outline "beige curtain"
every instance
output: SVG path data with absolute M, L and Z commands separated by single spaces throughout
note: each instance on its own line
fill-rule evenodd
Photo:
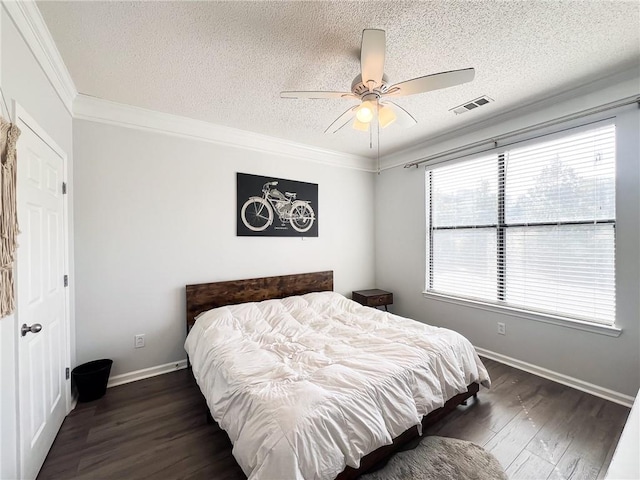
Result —
M 16 145 L 20 132 L 17 126 L 0 117 L 0 159 L 1 163 L 0 174 L 0 319 L 12 313 L 15 308 L 14 285 L 14 269 L 15 253 L 17 245 L 17 236 L 19 232 L 17 218 L 16 193 L 16 162 L 17 158 Z

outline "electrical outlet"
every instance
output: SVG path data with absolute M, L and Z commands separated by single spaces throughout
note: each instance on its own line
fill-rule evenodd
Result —
M 497 323 L 498 327 L 498 334 L 505 335 L 506 335 L 506 328 L 505 323 L 499 322 Z
M 143 348 L 145 345 L 145 335 L 143 334 L 139 334 L 134 336 L 134 348 Z

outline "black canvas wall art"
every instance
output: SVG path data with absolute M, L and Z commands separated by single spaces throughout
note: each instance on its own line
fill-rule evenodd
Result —
M 237 236 L 271 236 L 318 237 L 318 185 L 310 183 L 271 177 L 267 177 L 242 173 L 237 173 Z

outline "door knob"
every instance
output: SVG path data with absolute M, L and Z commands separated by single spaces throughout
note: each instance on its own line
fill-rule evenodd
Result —
M 29 332 L 33 333 L 37 333 L 41 331 L 42 329 L 42 325 L 37 323 L 30 326 L 28 326 L 25 324 L 22 325 L 21 330 L 21 334 L 23 337 Z

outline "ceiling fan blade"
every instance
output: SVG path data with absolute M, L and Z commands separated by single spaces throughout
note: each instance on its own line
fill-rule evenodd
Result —
M 465 69 L 450 71 L 416 78 L 396 84 L 390 87 L 384 96 L 397 97 L 411 95 L 450 87 L 473 81 L 475 74 L 474 67 Z
M 361 48 L 361 74 L 362 82 L 369 87 L 370 91 L 375 87 L 381 85 L 384 72 L 385 52 L 386 45 L 385 31 L 376 29 L 363 29 Z M 367 82 L 370 81 L 374 81 L 373 85 Z
M 396 119 L 395 123 L 404 128 L 409 128 L 417 124 L 417 120 L 408 112 L 403 108 L 397 104 L 393 102 L 389 101 L 384 101 L 379 104 L 389 107 L 393 110 L 396 115 Z
M 350 122 L 355 115 L 358 105 L 357 105 L 350 108 L 337 118 L 323 133 L 335 133 L 345 126 L 346 124 Z
M 358 98 L 353 93 L 349 92 L 341 92 L 319 91 L 284 91 L 280 93 L 280 98 L 307 99 L 322 99 L 345 98 L 349 99 Z

